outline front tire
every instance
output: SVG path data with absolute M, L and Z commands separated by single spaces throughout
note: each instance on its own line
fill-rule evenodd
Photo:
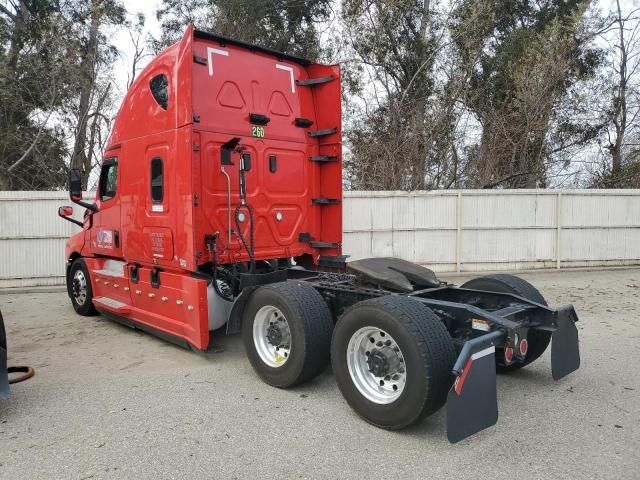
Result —
M 85 262 L 82 258 L 77 258 L 71 266 L 67 280 L 67 289 L 74 309 L 80 316 L 92 316 L 99 315 L 92 302 L 93 296 L 89 272 Z
M 461 288 L 465 288 L 495 292 L 514 294 L 524 298 L 546 306 L 549 305 L 541 294 L 535 287 L 525 280 L 516 276 L 508 274 L 493 274 L 476 278 L 469 281 L 462 285 Z M 529 329 L 527 337 L 529 346 L 524 361 L 505 365 L 504 360 L 504 350 L 501 348 L 496 348 L 496 369 L 498 373 L 507 373 L 521 368 L 531 363 L 540 357 L 544 353 L 550 342 L 551 338 L 551 332 Z
M 348 309 L 336 324 L 331 346 L 332 366 L 337 383 L 343 395 L 351 407 L 368 422 L 382 428 L 396 430 L 418 423 L 444 405 L 452 379 L 451 371 L 456 357 L 453 342 L 445 326 L 432 310 L 416 300 L 400 296 L 386 296 L 357 303 Z
M 260 287 L 251 295 L 243 314 L 242 334 L 245 347 L 250 363 L 255 371 L 266 384 L 281 388 L 287 388 L 308 381 L 324 371 L 329 363 L 330 344 L 333 327 L 333 319 L 328 307 L 321 295 L 311 285 L 301 282 L 283 282 Z

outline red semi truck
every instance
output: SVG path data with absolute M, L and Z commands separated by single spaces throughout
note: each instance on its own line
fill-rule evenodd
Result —
M 580 367 L 576 314 L 571 304 L 551 309 L 533 286 L 511 275 L 491 275 L 474 279 L 459 288 L 441 281 L 428 269 L 399 259 L 379 258 L 347 262 L 342 250 L 341 90 L 339 69 L 194 29 L 191 25 L 180 42 L 163 51 L 145 68 L 128 91 L 111 131 L 93 203 L 83 201 L 79 171 L 69 171 L 70 200 L 86 209 L 83 222 L 72 219 L 72 207 L 61 207 L 58 214 L 82 228 L 66 242 L 68 294 L 78 315 L 101 314 L 192 349 L 207 350 L 218 335 L 241 332 L 249 360 L 259 376 L 268 384 L 284 389 L 315 377 L 331 363 L 338 384 L 349 405 L 367 421 L 383 428 L 398 429 L 415 423 L 447 404 L 447 435 L 453 443 L 497 422 L 496 373 L 515 370 L 539 358 L 552 340 L 552 373 L 556 380 Z

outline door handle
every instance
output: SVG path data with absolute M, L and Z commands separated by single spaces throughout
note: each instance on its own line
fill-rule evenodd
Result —
M 118 230 L 114 230 L 114 242 L 115 248 L 119 248 L 120 245 L 119 232 Z

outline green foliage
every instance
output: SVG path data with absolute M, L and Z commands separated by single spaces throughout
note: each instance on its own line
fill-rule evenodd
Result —
M 41 0 L 20 3 L 22 8 L 1 16 L 0 83 L 0 189 L 49 189 L 61 186 L 63 181 L 65 148 L 63 140 L 58 131 L 45 121 L 51 111 L 62 107 L 67 98 L 70 85 L 67 57 L 70 53 L 67 44 L 61 40 L 69 31 L 60 23 L 53 2 Z M 20 163 L 14 166 L 24 155 L 36 138 L 38 139 L 31 151 Z M 54 173 L 51 175 L 37 175 L 42 168 Z
M 483 129 L 482 139 L 470 160 L 475 171 L 476 185 L 482 187 L 533 187 L 546 185 L 547 164 L 556 141 L 553 136 L 558 133 L 566 144 L 572 142 L 565 137 L 572 132 L 577 132 L 585 142 L 588 130 L 569 125 L 565 118 L 559 131 L 553 131 L 556 108 L 570 86 L 592 75 L 601 60 L 598 52 L 589 45 L 590 37 L 582 32 L 582 17 L 590 2 L 585 0 L 503 0 L 488 2 L 484 0 L 465 0 L 454 13 L 451 29 L 457 51 L 472 73 L 469 79 L 465 105 L 478 117 Z
M 197 28 L 208 30 L 220 35 L 271 48 L 290 54 L 316 60 L 320 55 L 318 23 L 327 19 L 330 13 L 331 0 L 265 0 L 258 2 L 251 2 L 239 0 L 163 0 L 158 16 L 162 23 L 162 37 L 159 45 L 165 46 L 174 42 L 182 35 L 187 24 L 193 22 Z
M 114 60 L 116 53 L 99 29 L 104 24 L 122 24 L 125 20 L 125 9 L 118 0 L 66 0 L 23 0 L 11 3 L 15 8 L 0 8 L 0 189 L 56 189 L 64 187 L 68 160 L 71 153 L 69 149 L 69 137 L 83 134 L 78 128 L 81 117 L 87 117 L 89 112 L 81 110 L 81 92 L 93 92 L 98 67 L 103 67 Z M 90 43 L 92 25 L 96 33 L 96 42 Z

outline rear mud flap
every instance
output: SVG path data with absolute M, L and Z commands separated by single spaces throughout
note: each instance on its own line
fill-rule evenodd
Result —
M 0 347 L 0 399 L 7 399 L 10 395 L 10 391 L 8 375 L 7 364 L 7 353 L 6 348 Z
M 551 356 L 552 376 L 554 380 L 558 380 L 576 370 L 580 367 L 580 359 L 578 333 L 575 323 L 577 317 L 572 306 L 569 305 L 558 309 L 557 324 L 557 328 L 552 335 Z
M 498 415 L 495 356 L 495 345 L 489 346 L 485 343 L 474 346 L 471 355 L 458 375 L 447 397 L 447 436 L 450 443 L 455 443 L 480 431 L 496 424 Z

